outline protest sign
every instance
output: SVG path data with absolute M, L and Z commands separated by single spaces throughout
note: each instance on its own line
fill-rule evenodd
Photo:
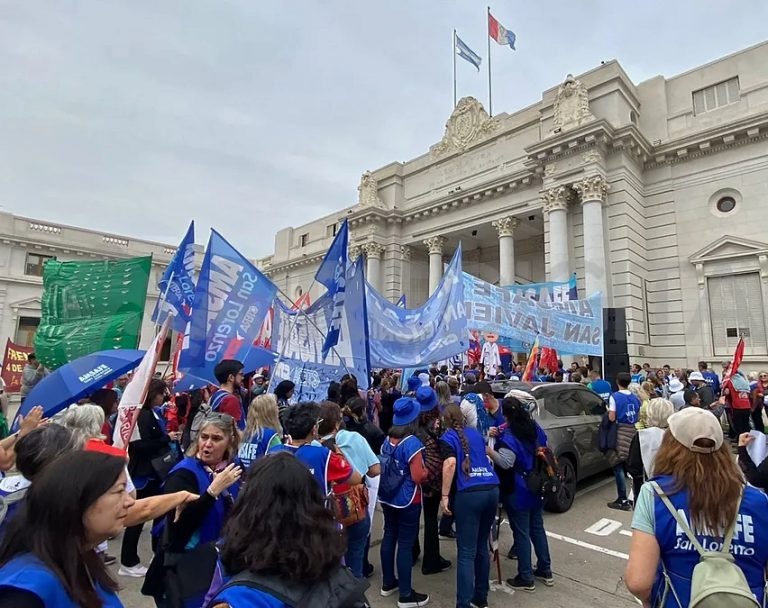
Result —
M 5 384 L 5 391 L 8 393 L 15 393 L 20 391 L 22 378 L 23 369 L 27 362 L 27 356 L 35 351 L 33 348 L 16 344 L 9 339 L 7 339 L 3 361 L 2 374 L 2 378 Z

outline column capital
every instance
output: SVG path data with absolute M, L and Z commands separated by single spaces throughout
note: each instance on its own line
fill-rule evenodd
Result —
M 606 179 L 601 175 L 593 175 L 584 178 L 580 181 L 573 184 L 573 188 L 580 196 L 582 204 L 589 201 L 595 201 L 604 202 L 606 198 L 609 185 Z
M 514 231 L 520 224 L 519 218 L 512 216 L 508 216 L 491 222 L 492 227 L 496 228 L 499 238 L 506 237 L 510 237 L 514 235 Z
M 353 245 L 349 247 L 349 256 L 352 261 L 355 261 L 363 252 L 363 246 L 358 244 L 359 245 Z
M 544 212 L 547 214 L 557 210 L 561 210 L 566 211 L 572 197 L 571 190 L 565 186 L 558 186 L 541 192 L 541 197 L 544 203 Z
M 445 238 L 441 236 L 434 236 L 423 241 L 427 248 L 430 255 L 437 254 L 442 255 L 444 246 L 446 242 Z
M 369 242 L 362 245 L 362 250 L 365 254 L 367 259 L 373 258 L 377 259 L 381 258 L 384 252 L 384 247 L 374 242 Z
M 412 249 L 410 246 L 402 245 L 400 248 L 402 259 L 406 260 L 410 260 L 412 256 Z

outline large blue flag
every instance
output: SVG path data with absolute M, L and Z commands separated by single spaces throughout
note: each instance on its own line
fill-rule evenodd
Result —
M 184 332 L 190 320 L 195 290 L 195 283 L 193 275 L 195 263 L 194 238 L 194 221 L 192 221 L 185 236 L 180 243 L 171 261 L 158 282 L 158 286 L 161 295 L 156 305 L 151 319 L 158 324 L 162 324 L 171 312 L 174 316 L 170 324 L 170 328 L 178 332 Z
M 212 230 L 195 293 L 188 345 L 181 353 L 179 367 L 183 371 L 214 382 L 213 370 L 220 359 L 235 359 L 245 361 L 277 292 L 277 287 L 217 232 Z
M 330 247 L 315 276 L 316 281 L 326 286 L 328 295 L 333 301 L 333 317 L 324 341 L 322 355 L 326 357 L 330 349 L 338 344 L 341 328 L 341 320 L 343 312 L 346 279 L 348 260 L 348 224 L 345 220 Z
M 272 329 L 272 346 L 283 353 L 273 372 L 273 383 L 288 379 L 296 383 L 295 398 L 299 400 L 325 400 L 329 382 L 339 380 L 345 374 L 350 373 L 356 376 L 360 388 L 368 388 L 370 372 L 368 352 L 367 314 L 366 309 L 364 266 L 362 257 L 347 267 L 343 304 L 339 309 L 335 307 L 333 298 L 327 292 L 304 311 L 292 311 L 279 300 L 275 301 L 275 313 Z M 326 353 L 322 352 L 326 336 L 336 321 L 337 316 L 339 335 L 337 344 Z
M 367 308 L 370 338 L 369 346 L 371 366 L 375 368 L 398 368 L 421 367 L 443 360 L 468 349 L 468 338 L 461 265 L 461 248 L 459 246 L 437 289 L 422 307 L 414 309 L 402 309 L 371 289 L 367 293 Z

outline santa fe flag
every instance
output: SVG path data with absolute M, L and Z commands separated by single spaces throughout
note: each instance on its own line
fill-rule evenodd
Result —
M 500 45 L 508 45 L 511 49 L 516 50 L 515 45 L 516 37 L 515 33 L 503 27 L 493 16 L 489 11 L 488 14 L 488 35 Z

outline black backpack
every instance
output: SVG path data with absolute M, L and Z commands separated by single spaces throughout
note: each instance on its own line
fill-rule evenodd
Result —
M 552 451 L 546 446 L 535 447 L 533 468 L 528 472 L 520 471 L 526 482 L 527 488 L 533 495 L 545 498 L 557 496 L 560 491 L 562 484 L 556 457 Z

